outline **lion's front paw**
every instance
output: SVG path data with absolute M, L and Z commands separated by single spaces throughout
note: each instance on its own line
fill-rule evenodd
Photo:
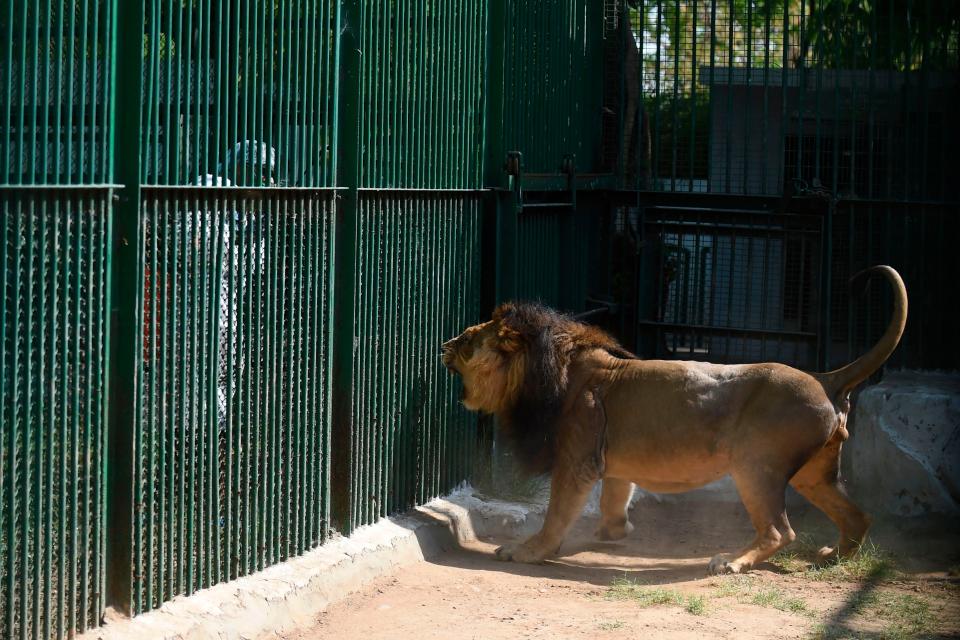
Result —
M 533 564 L 542 562 L 546 555 L 531 548 L 525 543 L 514 543 L 501 546 L 495 550 L 495 557 L 499 560 Z
M 734 561 L 730 560 L 729 556 L 725 554 L 718 554 L 711 559 L 708 568 L 708 575 L 733 574 L 741 573 L 743 569 L 740 564 Z

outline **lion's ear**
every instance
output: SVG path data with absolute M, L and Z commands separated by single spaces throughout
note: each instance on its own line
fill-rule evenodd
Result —
M 520 333 L 501 323 L 498 328 L 496 336 L 498 349 L 504 352 L 511 353 L 519 351 L 522 347 L 522 339 Z

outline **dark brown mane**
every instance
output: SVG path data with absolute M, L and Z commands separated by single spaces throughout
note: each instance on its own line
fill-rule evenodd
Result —
M 522 466 L 531 473 L 542 474 L 551 471 L 556 457 L 556 438 L 557 424 L 568 388 L 568 368 L 575 355 L 585 350 L 604 349 L 613 356 L 626 359 L 636 358 L 611 336 L 599 328 L 582 323 L 539 303 L 504 303 L 494 311 L 493 319 L 519 343 L 526 359 L 526 368 L 516 402 L 502 414 L 498 415 L 504 432 L 511 444 Z

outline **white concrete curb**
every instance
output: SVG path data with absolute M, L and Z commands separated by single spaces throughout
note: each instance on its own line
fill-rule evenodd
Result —
M 334 540 L 306 554 L 252 575 L 206 589 L 187 597 L 177 597 L 156 610 L 130 619 L 108 610 L 104 626 L 78 636 L 77 640 L 187 640 L 249 640 L 266 634 L 312 625 L 318 615 L 331 604 L 358 590 L 374 579 L 396 569 L 434 556 L 476 536 L 467 508 L 476 500 L 469 489 L 462 489 L 443 499 L 436 499 L 408 514 L 382 520 L 375 524 L 358 529 L 351 536 Z

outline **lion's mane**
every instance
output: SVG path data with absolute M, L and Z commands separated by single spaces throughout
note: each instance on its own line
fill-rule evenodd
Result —
M 492 318 L 499 326 L 500 335 L 514 345 L 513 358 L 522 358 L 523 374 L 514 382 L 519 388 L 509 390 L 507 395 L 516 399 L 498 415 L 502 430 L 523 468 L 534 474 L 548 473 L 554 466 L 557 456 L 557 430 L 568 391 L 569 367 L 579 353 L 601 348 L 617 358 L 632 359 L 636 357 L 624 348 L 611 336 L 599 328 L 588 325 L 536 303 L 506 303 L 496 309 Z

